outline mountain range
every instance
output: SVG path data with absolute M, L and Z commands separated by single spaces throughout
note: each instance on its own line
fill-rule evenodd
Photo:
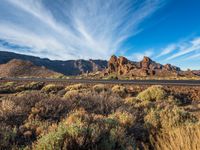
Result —
M 114 55 L 107 61 L 105 60 L 81 60 L 83 59 L 77 60 L 68 60 L 66 61 L 45 59 L 37 57 L 26 55 L 19 54 L 11 52 L 0 51 L 0 76 L 25 76 L 44 77 L 57 76 L 62 74 L 70 76 L 71 75 L 78 75 L 87 73 L 100 72 L 104 77 L 114 74 L 118 76 L 129 77 L 146 77 L 150 76 L 161 77 L 193 77 L 200 76 L 200 71 L 197 70 L 193 71 L 189 70 L 187 71 L 183 71 L 178 67 L 174 66 L 170 64 L 163 65 L 152 60 L 148 57 L 144 57 L 142 61 L 137 62 L 131 61 L 126 58 L 122 56 L 118 57 Z
M 13 59 L 17 59 L 25 61 L 29 61 L 33 63 L 34 65 L 44 67 L 55 72 L 57 72 L 66 75 L 78 75 L 82 73 L 100 71 L 106 68 L 107 66 L 107 61 L 105 60 L 91 60 L 93 59 L 87 60 L 81 60 L 83 59 L 77 60 L 70 60 L 64 61 L 56 60 L 52 60 L 45 58 L 44 59 L 42 58 L 31 56 L 19 54 L 11 52 L 0 51 L 0 64 L 4 64 L 7 63 Z

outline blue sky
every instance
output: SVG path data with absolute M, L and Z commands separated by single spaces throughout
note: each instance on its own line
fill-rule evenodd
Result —
M 193 69 L 200 69 L 200 0 L 55 0 L 0 0 L 0 51 L 9 51 L 54 59 L 68 60 L 69 59 L 108 59 L 112 54 L 123 55 L 132 60 L 141 60 L 144 56 L 148 56 L 157 61 L 164 64 L 169 63 L 179 66 L 184 69 L 190 68 Z

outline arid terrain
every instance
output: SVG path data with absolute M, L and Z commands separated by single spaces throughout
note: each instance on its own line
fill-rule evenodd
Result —
M 90 84 L 57 84 L 38 82 L 1 82 L 0 89 L 0 145 L 1 149 L 34 149 L 39 150 L 43 149 L 47 150 L 72 149 L 100 149 L 105 150 L 126 149 L 130 150 L 139 149 L 149 150 L 153 149 L 160 150 L 176 149 L 187 150 L 196 150 L 200 149 L 200 126 L 199 122 L 200 116 L 200 87 L 159 86 L 114 85 L 110 85 L 98 84 L 94 85 Z

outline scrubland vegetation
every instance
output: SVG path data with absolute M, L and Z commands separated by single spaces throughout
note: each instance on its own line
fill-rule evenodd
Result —
M 19 83 L 9 82 L 0 84 L 0 149 L 4 149 L 47 150 L 70 150 L 75 149 L 86 150 L 126 150 L 154 150 L 196 150 L 200 149 L 200 87 L 173 87 L 153 86 L 149 87 L 141 86 L 105 85 L 101 84 L 93 85 L 89 85 L 79 84 L 71 85 L 47 84 L 39 82 L 27 83 Z

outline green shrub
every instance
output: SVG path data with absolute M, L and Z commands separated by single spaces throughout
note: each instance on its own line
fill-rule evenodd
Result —
M 156 101 L 163 100 L 167 97 L 167 93 L 166 92 L 163 88 L 162 86 L 152 86 L 142 92 L 138 94 L 137 98 L 141 100 L 148 101 Z

